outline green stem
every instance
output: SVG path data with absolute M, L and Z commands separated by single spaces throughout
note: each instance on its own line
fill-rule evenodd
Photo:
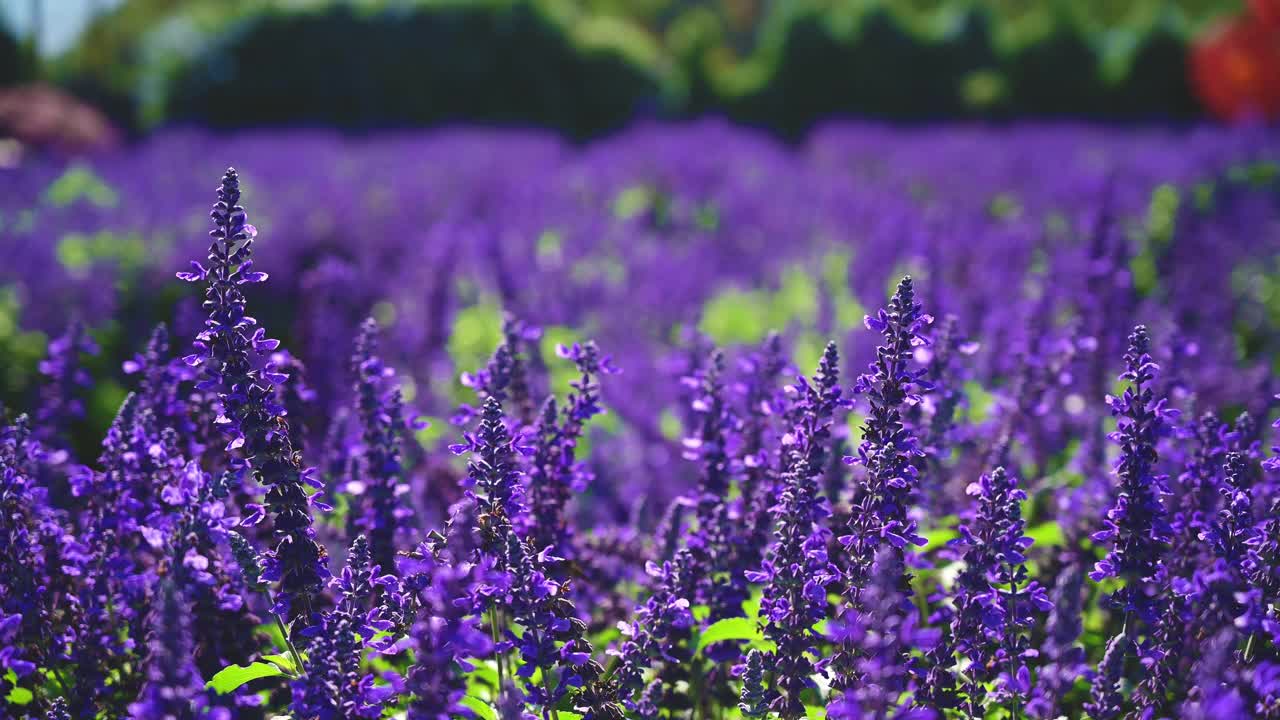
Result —
M 304 676 L 306 673 L 302 660 L 291 639 L 289 630 L 278 613 L 272 613 L 280 630 L 284 641 L 292 657 L 295 664 L 296 670 L 299 676 Z
M 505 666 L 503 654 L 497 652 L 496 648 L 499 642 L 499 625 L 497 608 L 495 607 L 489 610 L 490 620 L 491 634 L 495 647 L 495 656 L 499 681 L 499 686 L 496 690 L 495 697 L 500 697 L 505 687 Z

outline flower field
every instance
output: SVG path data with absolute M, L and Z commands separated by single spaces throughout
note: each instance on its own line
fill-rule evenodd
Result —
M 0 718 L 593 719 L 1280 718 L 1280 468 L 1274 437 L 1280 328 L 1280 139 L 1273 130 L 824 125 L 795 147 L 744 129 L 708 122 L 643 126 L 582 146 L 534 132 L 462 129 L 350 137 L 322 131 L 215 134 L 174 129 L 94 159 L 17 158 L 0 176 Z

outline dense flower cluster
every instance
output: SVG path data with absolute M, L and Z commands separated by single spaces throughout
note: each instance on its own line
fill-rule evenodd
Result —
M 30 414 L 0 414 L 0 714 L 24 718 L 164 717 L 451 720 L 494 717 L 504 720 L 895 719 L 1280 717 L 1280 462 L 1258 420 L 1275 411 L 1273 381 L 1218 355 L 1221 337 L 1193 322 L 1173 328 L 1150 274 L 1173 294 L 1193 291 L 1178 269 L 1181 237 L 1165 238 L 1159 258 L 1140 258 L 1110 218 L 1089 217 L 1092 234 L 1079 238 L 1050 223 L 1041 261 L 1088 268 L 1091 292 L 1075 295 L 1029 270 L 994 304 L 956 292 L 949 249 L 934 246 L 864 322 L 874 343 L 816 340 L 856 306 L 845 277 L 825 277 L 821 302 L 795 301 L 814 326 L 713 339 L 714 321 L 661 329 L 681 347 L 659 357 L 582 339 L 570 327 L 490 312 L 492 326 L 448 339 L 452 355 L 473 365 L 454 384 L 437 358 L 401 352 L 441 329 L 401 318 L 378 294 L 344 293 L 352 268 L 328 263 L 308 271 L 309 306 L 295 355 L 267 335 L 255 313 L 276 323 L 260 249 L 241 203 L 240 176 L 227 170 L 219 187 L 208 259 L 180 277 L 203 286 L 203 304 L 135 337 L 143 349 L 121 368 L 129 388 L 97 448 L 82 449 L 79 435 L 99 404 L 90 330 L 77 325 L 51 344 Z M 619 209 L 642 234 L 687 234 L 682 218 L 714 224 L 715 211 L 659 197 L 659 185 L 635 191 Z M 507 311 L 536 316 L 535 296 L 520 296 L 500 240 L 453 216 L 452 231 L 486 249 Z M 475 403 L 453 414 L 460 440 L 443 430 L 406 421 L 444 398 Z M 1103 305 L 1123 296 L 1154 322 L 1135 327 Z M 617 250 L 636 264 L 574 270 L 608 274 L 649 267 Z M 846 387 L 840 379 L 851 359 L 869 368 Z M 605 348 L 639 370 L 620 379 Z M 542 256 L 568 252 L 549 230 Z M 170 352 L 191 337 L 196 351 L 183 359 Z M 1225 375 L 1249 376 L 1245 395 Z M 369 299 L 357 314 L 341 298 Z M 1025 236 L 998 246 L 1016 253 Z M 607 315 L 578 326 L 603 329 Z M 950 312 L 936 324 L 924 309 Z

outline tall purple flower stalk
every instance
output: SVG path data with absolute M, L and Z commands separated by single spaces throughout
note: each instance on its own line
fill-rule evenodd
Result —
M 1032 687 L 1028 659 L 1037 655 L 1030 646 L 1029 636 L 1038 613 L 1052 609 L 1044 588 L 1028 578 L 1024 557 L 1033 540 L 1023 535 L 1024 525 L 1020 508 L 1027 495 L 1003 468 L 998 468 L 971 485 L 968 492 L 977 497 L 977 509 L 972 522 L 960 525 L 960 536 L 952 544 L 963 553 L 964 568 L 956 582 L 955 611 L 950 636 L 956 650 L 969 661 L 963 687 L 968 713 L 980 715 L 988 700 L 1010 704 L 1016 718 Z M 987 685 L 993 684 L 993 691 L 988 694 Z
M 472 607 L 457 600 L 470 594 L 469 585 L 483 579 L 475 576 L 481 567 L 464 564 L 453 565 L 442 561 L 430 553 L 422 553 L 419 561 L 423 567 L 417 573 L 421 584 L 416 600 L 419 609 L 411 634 L 415 650 L 415 662 L 405 678 L 405 689 L 410 696 L 407 720 L 453 720 L 458 717 L 469 717 L 471 712 L 462 702 L 467 690 L 467 680 L 463 673 L 472 669 L 471 660 L 488 656 L 494 645 L 489 634 L 481 628 Z
M 557 354 L 572 361 L 578 370 L 578 377 L 572 381 L 562 410 L 552 395 L 547 397 L 533 425 L 532 441 L 534 446 L 528 473 L 529 526 L 528 534 L 534 546 L 539 552 L 550 547 L 557 556 L 571 560 L 575 558 L 576 546 L 567 514 L 567 506 L 574 493 L 585 490 L 591 476 L 576 455 L 589 420 L 605 412 L 601 404 L 599 380 L 601 376 L 618 372 L 607 355 L 602 354 L 594 342 L 557 347 Z
M 323 614 L 306 632 L 309 638 L 306 673 L 292 683 L 292 709 L 298 717 L 320 720 L 373 720 L 382 716 L 383 702 L 389 694 L 388 689 L 375 687 L 373 674 L 362 671 L 361 666 L 366 645 L 378 631 L 389 628 L 370 607 L 377 568 L 373 563 L 369 544 L 364 536 L 358 536 L 352 543 L 344 570 L 333 582 L 339 598 L 336 608 Z
M 765 636 L 778 647 L 769 657 L 776 693 L 768 707 L 784 720 L 794 720 L 805 717 L 806 711 L 801 696 L 806 689 L 815 687 L 812 677 L 824 669 L 820 637 L 813 629 L 827 615 L 827 586 L 839 579 L 839 573 L 828 557 L 830 533 L 822 524 L 829 513 L 824 502 L 816 497 L 817 487 L 805 457 L 797 452 L 792 458 L 783 494 L 775 510 L 776 540 L 769 550 L 761 571 L 747 573 L 748 579 L 765 584 L 760 610 Z
M 92 379 L 83 364 L 83 356 L 95 356 L 101 351 L 80 321 L 73 321 L 68 326 L 64 334 L 50 341 L 48 347 L 48 356 L 38 364 L 38 369 L 45 379 L 40 392 L 40 406 L 37 412 L 35 426 L 41 441 L 54 446 L 65 445 L 70 424 L 83 419 L 85 412 L 85 395 L 92 384 Z
M 867 373 L 858 378 L 854 391 L 866 397 L 870 406 L 857 456 L 844 459 L 846 463 L 863 465 L 864 477 L 853 498 L 847 534 L 838 538 L 844 550 L 845 624 L 853 626 L 864 611 L 862 595 L 871 579 L 872 561 L 883 547 L 899 561 L 882 565 L 881 572 L 894 567 L 903 571 L 896 583 L 897 593 L 910 597 L 910 577 L 905 562 L 907 545 L 925 545 L 908 510 L 918 487 L 918 441 L 910 430 L 903 425 L 902 404 L 928 385 L 922 378 L 923 370 L 912 370 L 910 365 L 915 347 L 926 342 L 921 333 L 930 320 L 916 300 L 911 277 L 903 277 L 888 305 L 874 317 L 866 317 L 866 326 L 881 333 L 883 340 Z M 847 692 L 859 682 L 857 656 L 864 651 L 846 641 L 833 658 L 834 687 Z
M 1168 422 L 1177 417 L 1177 411 L 1167 407 L 1165 399 L 1156 399 L 1153 386 L 1160 368 L 1150 356 L 1150 339 L 1146 327 L 1138 325 L 1131 334 L 1125 358 L 1126 371 L 1119 377 L 1130 384 L 1119 397 L 1108 396 L 1108 404 L 1117 420 L 1117 430 L 1110 436 L 1122 449 L 1114 467 L 1120 482 L 1114 504 L 1104 517 L 1104 529 L 1093 534 L 1093 541 L 1110 547 L 1106 556 L 1089 575 L 1095 582 L 1114 577 L 1123 580 L 1125 585 L 1107 598 L 1109 606 L 1149 626 L 1155 622 L 1160 601 L 1156 595 L 1157 589 L 1167 582 L 1163 556 L 1171 539 L 1171 530 L 1162 499 L 1168 492 L 1167 477 L 1156 472 L 1157 452 L 1156 445 Z
M 194 645 L 191 633 L 189 610 L 179 587 L 172 581 L 166 581 L 160 587 L 156 600 L 156 607 L 152 614 L 152 629 L 148 640 L 149 652 L 145 662 L 146 681 L 136 702 L 129 707 L 131 716 L 161 720 L 183 720 L 196 717 L 204 703 L 204 691 L 200 675 L 194 664 Z
M 401 391 L 396 385 L 395 372 L 378 357 L 376 322 L 371 317 L 363 323 L 356 342 L 356 349 L 352 359 L 352 370 L 356 377 L 355 392 L 357 413 L 362 429 L 362 456 L 357 468 L 364 480 L 363 502 L 355 518 L 355 526 L 367 537 L 372 550 L 374 564 L 388 570 L 394 570 L 397 547 L 397 530 L 411 525 L 412 512 L 407 503 L 401 502 L 402 482 L 401 435 L 405 427 Z
M 726 403 L 724 382 L 725 362 L 724 354 L 717 350 L 713 354 L 706 368 L 687 380 L 698 387 L 692 404 L 693 415 L 698 421 L 697 434 L 684 440 L 686 459 L 700 461 L 701 471 L 694 507 L 696 529 L 687 542 L 692 564 L 687 570 L 698 582 L 697 602 L 710 607 L 709 621 L 742 615 L 741 604 L 749 594 L 742 572 L 734 572 L 730 514 L 728 496 L 733 470 L 728 450 L 729 437 L 736 424 Z M 736 649 L 724 649 L 736 655 Z
M 218 391 L 222 407 L 217 422 L 231 439 L 226 449 L 237 454 L 231 465 L 240 477 L 249 476 L 266 487 L 265 507 L 246 519 L 247 524 L 259 522 L 265 513 L 271 516 L 274 547 L 264 556 L 264 578 L 279 583 L 274 611 L 290 618 L 309 615 L 314 597 L 321 592 L 327 574 L 325 548 L 315 541 L 311 512 L 312 500 L 304 486 L 320 487 L 311 470 L 302 468 L 300 453 L 294 449 L 284 409 L 276 402 L 274 387 L 287 380 L 270 362 L 258 366 L 255 361 L 280 346 L 245 311 L 244 285 L 265 282 L 267 274 L 253 270 L 252 251 L 257 230 L 247 223 L 244 208 L 240 206 L 239 176 L 234 169 L 228 169 L 218 190 L 218 200 L 210 214 L 213 221 L 207 268 L 193 261 L 193 271 L 177 274 L 182 280 L 206 283 L 204 307 L 209 316 L 195 343 L 196 352 L 184 358 L 188 365 L 203 367 L 204 378 L 196 387 Z
M 1049 599 L 1052 606 L 1045 628 L 1045 640 L 1041 647 L 1043 663 L 1039 669 L 1032 699 L 1026 705 L 1027 714 L 1031 717 L 1043 719 L 1054 718 L 1060 716 L 1062 699 L 1086 669 L 1086 653 L 1079 640 L 1083 632 L 1083 613 L 1084 572 L 1073 563 L 1060 574 Z

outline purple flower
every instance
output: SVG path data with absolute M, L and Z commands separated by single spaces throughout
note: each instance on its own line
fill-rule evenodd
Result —
M 416 660 L 405 678 L 405 690 L 410 695 L 407 720 L 452 720 L 456 717 L 469 717 L 471 712 L 463 703 L 468 683 L 463 673 L 472 668 L 471 660 L 485 657 L 491 652 L 493 643 L 487 632 L 481 629 L 468 604 L 457 602 L 470 594 L 469 584 L 485 580 L 477 575 L 482 568 L 473 565 L 449 566 L 427 553 L 419 557 L 421 586 L 417 593 L 418 614 L 412 632 Z
M 356 378 L 355 391 L 356 413 L 362 428 L 362 457 L 356 468 L 365 481 L 365 489 L 355 515 L 355 526 L 368 537 L 376 565 L 394 571 L 397 546 L 397 530 L 412 525 L 412 512 L 407 503 L 401 502 L 402 483 L 401 436 L 406 426 L 403 414 L 401 394 L 394 370 L 384 364 L 377 353 L 376 321 L 368 318 L 362 326 L 351 365 Z
M 952 542 L 952 547 L 961 552 L 964 568 L 956 582 L 951 637 L 955 650 L 969 661 L 964 688 L 968 712 L 981 714 L 988 694 L 986 684 L 993 683 L 992 701 L 1013 703 L 1015 708 L 1025 702 L 1029 688 L 1027 660 L 1037 654 L 1031 649 L 1028 634 L 1034 628 L 1037 614 L 1053 609 L 1044 589 L 1028 577 L 1025 554 L 1032 544 L 1031 538 L 1024 536 L 1021 506 L 1027 495 L 1002 467 L 969 486 L 969 493 L 977 497 L 977 508 L 972 521 L 960 526 L 960 537 Z
M 765 636 L 777 645 L 769 657 L 776 693 L 768 707 L 785 720 L 806 717 L 801 693 L 814 686 L 812 677 L 824 667 L 819 636 L 814 630 L 815 625 L 826 617 L 828 585 L 839 579 L 839 572 L 828 558 L 829 532 L 822 525 L 828 513 L 824 505 L 815 499 L 816 487 L 805 456 L 798 452 L 793 455 L 782 496 L 775 509 L 776 541 L 770 548 L 761 571 L 748 573 L 748 579 L 765 584 L 760 610 Z
M 1110 549 L 1089 575 L 1094 582 L 1113 577 L 1124 579 L 1125 585 L 1108 598 L 1108 605 L 1149 624 L 1154 623 L 1160 600 L 1154 592 L 1164 573 L 1163 556 L 1171 539 L 1171 531 L 1162 499 L 1168 492 L 1166 476 L 1156 472 L 1157 442 L 1169 421 L 1177 417 L 1177 411 L 1166 407 L 1166 401 L 1155 397 L 1153 387 L 1159 368 L 1149 354 L 1150 340 L 1145 326 L 1137 326 L 1129 337 L 1129 348 L 1125 355 L 1126 371 L 1119 377 L 1130 384 L 1119 397 L 1108 396 L 1108 404 L 1117 420 L 1117 429 L 1110 438 L 1122 447 L 1114 469 L 1120 481 L 1115 503 L 1104 518 L 1104 529 L 1093 534 L 1094 541 Z
M 205 329 L 195 339 L 196 352 L 184 358 L 189 365 L 203 367 L 204 379 L 196 387 L 218 391 L 222 414 L 216 422 L 231 439 L 226 449 L 236 454 L 233 466 L 240 475 L 248 474 L 267 487 L 265 506 L 273 521 L 272 531 L 276 545 L 264 558 L 264 579 L 280 583 L 274 609 L 292 618 L 309 615 L 313 597 L 320 592 L 328 572 L 325 564 L 326 550 L 314 540 L 310 499 L 303 487 L 308 484 L 319 487 L 310 470 L 302 468 L 300 454 L 294 450 L 285 410 L 276 400 L 274 387 L 287 379 L 271 362 L 256 368 L 253 358 L 271 354 L 280 344 L 268 338 L 255 319 L 245 314 L 244 285 L 265 282 L 267 274 L 253 270 L 252 252 L 256 229 L 246 223 L 245 211 L 238 203 L 240 198 L 239 179 L 235 169 L 228 169 L 218 190 L 218 200 L 211 213 L 214 227 L 208 255 L 209 268 L 193 262 L 193 271 L 178 274 L 182 280 L 206 282 L 204 309 L 209 313 Z
M 193 662 L 194 652 L 188 609 L 180 591 L 172 581 L 161 585 L 156 601 L 158 605 L 152 615 L 151 632 L 148 642 L 150 652 L 145 661 L 146 680 L 137 701 L 129 707 L 131 716 L 172 720 L 195 717 L 203 702 L 203 684 Z
M 49 342 L 47 358 L 39 362 L 38 369 L 45 379 L 40 391 L 40 406 L 36 416 L 37 435 L 43 442 L 55 446 L 66 443 L 69 425 L 84 418 L 85 411 L 84 400 L 93 380 L 83 366 L 82 356 L 95 356 L 101 351 L 82 323 L 75 321 L 69 324 L 64 334 Z
M 1084 708 L 1094 720 L 1111 720 L 1119 716 L 1123 711 L 1124 697 L 1121 686 L 1123 676 L 1125 659 L 1128 653 L 1130 642 L 1127 636 L 1122 633 L 1110 638 L 1101 661 L 1092 679 L 1090 698 L 1084 704 Z

